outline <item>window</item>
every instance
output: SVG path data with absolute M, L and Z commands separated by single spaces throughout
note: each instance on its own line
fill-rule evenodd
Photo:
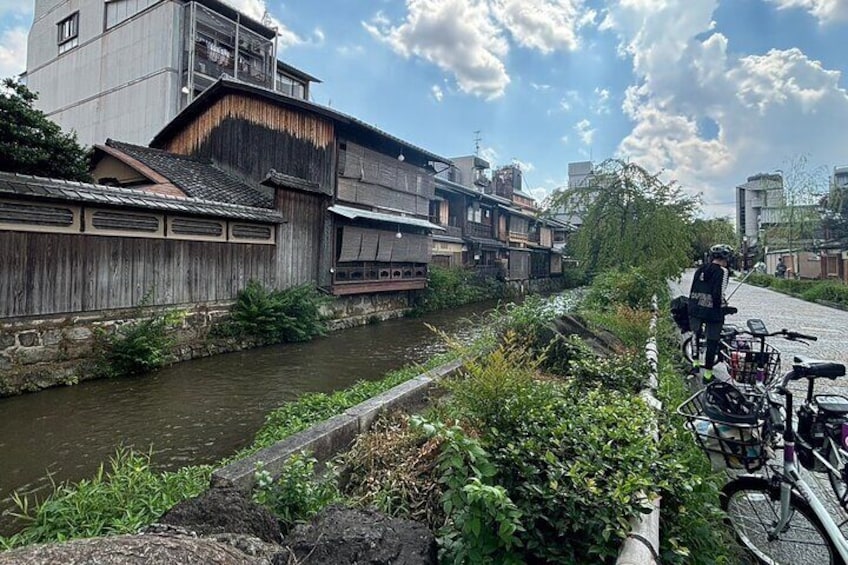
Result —
M 57 41 L 59 46 L 59 54 L 63 53 L 78 45 L 78 33 L 79 13 L 75 12 L 74 14 L 58 23 L 58 37 Z

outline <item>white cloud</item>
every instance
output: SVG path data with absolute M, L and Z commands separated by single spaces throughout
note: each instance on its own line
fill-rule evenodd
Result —
M 503 60 L 510 49 L 502 31 L 493 20 L 488 4 L 482 0 L 407 0 L 408 11 L 405 21 L 398 25 L 393 25 L 380 13 L 369 22 L 363 22 L 364 27 L 376 38 L 386 43 L 398 54 L 406 58 L 413 56 L 419 57 L 454 75 L 461 91 L 491 99 L 502 96 L 510 80 Z
M 584 119 L 574 125 L 574 129 L 583 144 L 589 147 L 592 143 L 596 129 L 591 127 L 591 123 L 588 119 Z
M 283 23 L 270 13 L 268 6 L 265 0 L 222 0 L 226 3 L 230 5 L 246 15 L 271 27 L 276 27 L 278 35 L 278 48 L 283 49 L 286 47 L 303 43 L 305 40 L 286 27 Z
M 25 70 L 26 66 L 27 42 L 27 29 L 23 27 L 15 27 L 3 31 L 0 35 L 0 78 L 4 78 L 16 76 Z
M 431 88 L 431 93 L 433 97 L 437 102 L 441 102 L 444 96 L 444 92 L 439 85 L 433 85 Z
M 495 148 L 491 147 L 480 147 L 480 157 L 487 161 L 491 165 L 493 169 L 496 165 L 499 155 Z
M 512 163 L 520 168 L 522 172 L 527 173 L 533 172 L 536 168 L 532 162 L 525 162 L 515 158 L 513 158 Z
M 592 110 L 597 114 L 609 114 L 610 110 L 608 103 L 610 96 L 610 91 L 605 88 L 596 87 L 594 90 L 595 98 L 592 102 Z
M 538 84 L 534 82 L 531 82 L 530 85 L 534 90 L 545 91 L 552 89 L 552 85 L 548 84 Z
M 803 9 L 819 20 L 821 24 L 831 23 L 837 21 L 848 21 L 848 3 L 844 0 L 766 0 L 775 5 L 781 10 L 797 8 Z
M 620 0 L 608 13 L 604 25 L 619 35 L 621 50 L 632 58 L 636 82 L 626 90 L 621 110 L 633 121 L 633 129 L 621 142 L 617 152 L 654 171 L 662 170 L 693 192 L 703 192 L 705 202 L 723 203 L 705 207 L 708 213 L 728 214 L 733 212 L 734 187 L 752 173 L 773 170 L 794 155 L 808 152 L 816 163 L 837 164 L 845 159 L 844 148 L 848 143 L 848 92 L 839 86 L 841 74 L 812 59 L 797 48 L 743 56 L 730 55 L 727 38 L 719 33 L 703 36 L 715 27 L 711 18 L 717 3 L 713 0 L 667 0 L 662 4 L 645 0 Z M 703 136 L 701 123 L 714 123 L 718 133 Z
M 315 28 L 313 31 L 313 43 L 320 46 L 324 44 L 325 39 L 325 35 L 323 31 L 319 28 Z
M 561 141 L 566 144 L 569 142 L 569 139 L 568 135 L 564 135 L 561 137 Z
M 402 21 L 394 23 L 380 11 L 369 21 L 361 23 L 371 35 L 390 46 L 393 51 L 406 58 L 417 57 L 437 66 L 454 77 L 461 91 L 488 99 L 494 99 L 503 95 L 510 81 L 505 62 L 510 49 L 510 40 L 520 46 L 547 54 L 561 50 L 573 50 L 579 47 L 579 30 L 595 21 L 595 12 L 584 7 L 584 0 L 406 0 L 407 13 Z M 543 90 L 546 85 L 530 85 Z
M 579 45 L 578 34 L 580 27 L 594 21 L 594 12 L 585 10 L 582 0 L 492 0 L 491 5 L 494 16 L 510 34 L 518 45 L 537 50 L 545 54 L 558 50 L 574 51 Z

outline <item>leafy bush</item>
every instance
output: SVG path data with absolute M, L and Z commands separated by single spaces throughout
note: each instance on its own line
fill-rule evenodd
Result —
M 94 355 L 94 371 L 98 376 L 111 377 L 127 376 L 145 373 L 163 366 L 169 361 L 175 340 L 170 331 L 179 325 L 184 317 L 184 312 L 176 310 L 169 310 L 139 321 L 126 324 L 111 335 L 101 328 L 97 330 Z M 141 318 L 142 312 L 139 308 L 135 315 Z
M 563 288 L 568 289 L 572 289 L 584 286 L 589 283 L 589 278 L 586 272 L 582 269 L 578 267 L 564 267 L 562 272 L 563 282 Z
M 275 482 L 267 470 L 260 466 L 255 472 L 256 486 L 253 492 L 253 500 L 267 507 L 277 518 L 284 534 L 297 523 L 307 521 L 328 505 L 341 499 L 333 476 L 316 477 L 314 471 L 317 460 L 302 453 L 291 457 L 285 464 L 279 477 Z
M 490 484 L 496 470 L 488 455 L 477 440 L 468 436 L 458 425 L 448 426 L 438 422 L 429 422 L 421 418 L 414 418 L 413 423 L 418 426 L 429 436 L 441 439 L 441 447 L 437 462 L 440 483 L 443 488 L 441 502 L 445 517 L 444 523 L 437 532 L 437 540 L 440 546 L 439 557 L 442 562 L 465 563 L 522 563 L 518 550 L 522 544 L 516 534 L 522 531 L 521 514 L 503 487 Z
M 604 357 L 591 354 L 578 356 L 570 361 L 568 367 L 569 385 L 578 390 L 585 390 L 597 387 L 604 387 L 605 389 L 627 393 L 636 394 L 644 388 L 649 369 L 646 359 L 641 352 L 633 352 Z
M 649 310 L 636 309 L 626 305 L 620 304 L 610 309 L 601 311 L 593 310 L 585 310 L 581 312 L 593 327 L 599 327 L 611 332 L 627 346 L 633 348 L 643 348 L 648 339 L 651 314 Z
M 594 309 L 602 311 L 610 310 L 621 305 L 635 309 L 650 310 L 652 302 L 652 298 L 655 293 L 660 301 L 667 301 L 669 291 L 665 279 L 654 276 L 648 270 L 632 267 L 626 270 L 616 271 L 606 271 L 596 276 L 585 299 L 585 304 L 588 309 Z
M 781 279 L 770 275 L 755 273 L 749 276 L 747 282 L 755 286 L 766 287 L 790 294 L 811 302 L 820 301 L 826 301 L 848 306 L 848 286 L 837 281 Z
M 269 290 L 257 281 L 251 280 L 248 284 L 238 295 L 228 318 L 217 331 L 218 335 L 232 337 L 256 339 L 264 343 L 293 342 L 307 341 L 326 332 L 321 308 L 331 300 L 311 285 L 301 285 L 282 290 Z
M 207 465 L 187 467 L 175 472 L 156 473 L 150 469 L 150 453 L 144 455 L 122 448 L 110 460 L 110 469 L 105 472 L 103 464 L 93 479 L 85 479 L 76 483 L 64 483 L 54 486 L 54 492 L 43 502 L 31 501 L 26 497 L 13 496 L 18 509 L 13 515 L 27 523 L 22 531 L 8 538 L 0 538 L 0 548 L 10 548 L 29 544 L 61 541 L 69 539 L 136 532 L 139 528 L 153 522 L 178 502 L 198 495 L 208 487 L 212 468 Z
M 491 277 L 481 276 L 472 269 L 460 268 L 446 268 L 433 265 L 429 268 L 427 289 L 420 296 L 415 310 L 420 313 L 454 307 L 483 300 L 503 298 L 510 294 L 504 282 Z

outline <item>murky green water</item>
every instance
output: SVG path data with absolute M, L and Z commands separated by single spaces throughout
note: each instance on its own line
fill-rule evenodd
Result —
M 473 334 L 476 314 L 495 304 L 480 304 L 414 319 L 403 319 L 342 331 L 302 344 L 286 344 L 185 362 L 144 377 L 98 381 L 0 400 L 0 499 L 4 500 L 0 508 L 9 508 L 8 496 L 15 488 L 23 491 L 46 490 L 49 472 L 56 481 L 75 480 L 90 476 L 121 444 L 142 450 L 153 449 L 156 467 L 167 468 L 218 461 L 251 442 L 267 412 L 308 392 L 340 390 L 361 379 L 374 380 L 394 369 L 425 360 L 445 349 L 440 338 L 425 326 L 425 322 L 449 333 Z

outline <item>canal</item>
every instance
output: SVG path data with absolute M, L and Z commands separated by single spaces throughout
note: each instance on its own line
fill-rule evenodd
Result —
M 484 303 L 430 314 L 420 318 L 404 318 L 342 331 L 302 344 L 283 344 L 184 362 L 142 377 L 93 381 L 0 400 L 0 510 L 12 507 L 8 496 L 14 491 L 46 493 L 51 477 L 57 482 L 87 478 L 122 445 L 144 451 L 153 449 L 153 464 L 162 469 L 215 462 L 249 444 L 269 411 L 308 392 L 329 392 L 346 388 L 358 380 L 377 380 L 389 371 L 425 360 L 446 349 L 439 336 L 426 327 L 427 323 L 453 335 L 466 336 L 476 333 L 478 314 L 496 304 Z M 0 533 L 8 533 L 10 519 L 0 518 Z

